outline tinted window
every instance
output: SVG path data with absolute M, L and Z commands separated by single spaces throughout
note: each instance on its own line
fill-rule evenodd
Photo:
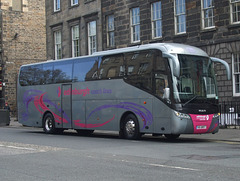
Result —
M 22 67 L 22 68 L 20 72 L 20 83 L 22 86 L 33 85 L 37 85 L 41 83 L 42 79 L 42 73 L 41 75 L 42 70 L 42 66 L 40 65 L 32 65 L 34 66 Z
M 73 76 L 73 80 L 74 82 L 78 82 L 92 80 L 96 80 L 98 77 L 98 60 L 97 58 L 99 57 L 92 57 L 94 58 L 89 58 L 83 61 L 81 60 L 76 60 L 74 61 Z
M 71 82 L 72 80 L 72 69 L 73 65 L 72 61 L 66 61 L 62 62 L 58 62 L 54 63 L 54 65 L 53 78 L 54 83 L 60 83 Z
M 104 56 L 101 58 L 99 70 L 99 79 L 104 79 L 117 78 L 123 76 L 125 73 L 124 61 L 123 56 L 122 54 L 117 54 L 119 55 Z
M 29 75 L 31 75 L 31 73 L 29 67 L 22 67 L 21 69 L 19 79 L 20 79 L 19 83 L 20 81 L 20 85 L 25 86 L 29 85 L 30 82 L 28 82 L 32 80 L 29 79 Z
M 132 85 L 138 87 L 138 88 L 147 90 L 152 91 L 152 76 L 153 76 L 152 72 L 154 67 L 153 66 L 154 61 L 156 56 L 155 55 L 155 51 L 153 50 L 148 50 L 150 51 L 145 51 L 133 52 L 125 54 L 126 63 L 127 69 L 127 79 L 126 81 Z
M 37 85 L 42 84 L 43 79 L 43 75 L 42 70 L 43 72 L 42 67 L 44 66 L 40 65 L 36 65 L 31 67 L 33 72 L 32 71 L 33 78 L 32 85 Z
M 53 83 L 53 75 L 52 77 L 53 73 L 53 63 L 46 63 L 48 64 L 43 64 L 43 84 L 49 84 Z

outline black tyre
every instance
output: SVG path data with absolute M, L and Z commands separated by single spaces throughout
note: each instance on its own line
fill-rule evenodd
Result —
M 53 115 L 51 113 L 47 113 L 44 117 L 43 124 L 43 129 L 45 133 L 50 134 L 57 133 L 57 129 L 55 127 L 55 123 Z
M 180 134 L 166 134 L 164 135 L 167 139 L 171 140 L 174 140 L 180 137 Z
M 120 132 L 120 137 L 122 137 L 128 139 L 139 139 L 141 135 L 139 131 L 139 124 L 137 119 L 133 114 L 129 114 L 129 116 L 128 114 L 124 120 L 123 124 L 122 129 Z

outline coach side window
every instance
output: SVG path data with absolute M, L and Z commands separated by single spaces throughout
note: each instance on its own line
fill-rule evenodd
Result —
M 20 85 L 25 86 L 34 85 L 38 85 L 42 83 L 42 66 L 40 65 L 32 65 L 34 66 L 23 67 L 20 72 L 20 78 L 19 76 Z
M 125 55 L 126 63 L 127 77 L 126 82 L 127 82 L 132 85 L 141 89 L 143 89 L 152 92 L 152 72 L 153 68 L 154 52 L 156 51 L 152 50 L 147 50 L 149 51 L 142 51 L 127 53 Z
M 48 64 L 43 64 L 43 84 L 49 84 L 53 83 L 52 75 L 53 73 L 53 63 L 46 63 Z
M 125 69 L 124 66 L 124 61 L 123 56 L 122 54 L 118 54 L 116 55 L 104 56 L 101 58 L 99 70 L 99 79 L 109 79 L 122 77 L 124 74 Z
M 24 86 L 31 85 L 32 79 L 33 74 L 32 76 L 32 74 L 31 67 L 22 67 L 20 73 L 19 80 L 21 81 L 19 81 L 21 86 Z
M 62 83 L 71 82 L 72 80 L 72 73 L 73 61 L 68 61 L 64 62 L 58 62 L 54 64 L 53 79 L 54 83 Z
M 154 80 L 155 93 L 157 97 L 168 100 L 169 98 L 169 89 L 170 91 L 169 82 L 168 70 L 167 68 L 168 63 L 167 59 L 162 57 L 162 53 L 160 51 L 159 53 L 156 57 L 155 65 L 154 68 L 155 68 L 154 72 L 154 76 L 155 82 Z
M 80 82 L 94 80 L 98 79 L 98 57 L 94 57 L 92 58 L 88 58 L 85 60 L 76 60 L 74 61 L 73 74 L 73 82 Z

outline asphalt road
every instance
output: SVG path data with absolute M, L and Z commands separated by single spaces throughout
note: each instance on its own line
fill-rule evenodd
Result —
M 151 137 L 147 135 L 140 140 L 135 141 L 119 139 L 117 134 L 98 132 L 89 137 L 79 136 L 73 131 L 66 132 L 62 135 L 48 135 L 43 133 L 42 129 L 19 127 L 0 127 L 0 180 L 13 181 L 54 181 L 79 180 L 83 181 L 94 180 L 100 181 L 129 180 L 143 181 L 162 180 L 194 181 L 211 180 L 223 181 L 230 180 L 239 180 L 240 174 L 240 142 L 234 142 L 205 139 L 204 137 L 189 137 L 185 136 L 173 142 L 168 141 L 162 137 Z

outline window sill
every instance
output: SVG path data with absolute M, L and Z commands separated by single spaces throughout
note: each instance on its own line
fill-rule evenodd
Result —
M 239 28 L 240 26 L 240 22 L 238 23 L 231 24 L 227 26 L 229 28 L 227 29 L 235 28 Z
M 134 46 L 141 45 L 141 44 L 140 40 L 139 42 L 132 42 L 127 46 Z
M 174 35 L 174 38 L 184 37 L 188 36 L 187 35 L 186 31 L 185 33 L 181 33 L 177 34 Z
M 61 12 L 61 10 L 56 10 L 58 11 L 53 11 L 52 14 L 56 14 Z
M 116 49 L 116 46 L 107 46 L 106 49 L 109 50 Z
M 210 28 L 206 28 L 201 30 L 200 33 L 212 32 L 217 30 L 217 28 L 216 27 L 212 27 Z
M 152 43 L 156 43 L 162 41 L 163 41 L 163 37 L 158 37 L 160 38 L 153 38 L 148 42 Z
M 233 92 L 233 97 L 240 97 L 240 94 L 239 93 L 235 93 L 235 95 Z
M 70 4 L 69 9 L 72 9 L 79 6 L 79 4 L 74 4 L 76 5 L 71 5 Z
M 86 4 L 94 1 L 96 0 L 85 0 L 84 3 Z

